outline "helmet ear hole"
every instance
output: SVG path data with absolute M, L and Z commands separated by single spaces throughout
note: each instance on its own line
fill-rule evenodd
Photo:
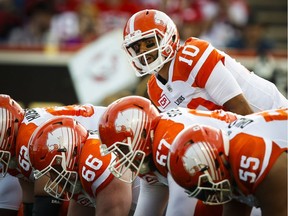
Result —
M 217 159 L 214 160 L 215 168 L 218 169 L 219 169 L 220 165 Z
M 147 130 L 145 129 L 144 128 L 141 135 L 142 139 L 146 139 L 147 135 Z
M 76 156 L 78 152 L 78 147 L 76 146 L 73 151 L 73 156 Z
M 172 41 L 175 42 L 176 40 L 176 35 L 173 35 L 172 37 Z
M 10 126 L 8 129 L 7 127 L 6 133 L 6 137 L 10 137 L 12 133 L 12 128 Z
M 191 145 L 195 142 L 191 139 L 183 145 L 186 145 L 184 146 L 189 145 Z

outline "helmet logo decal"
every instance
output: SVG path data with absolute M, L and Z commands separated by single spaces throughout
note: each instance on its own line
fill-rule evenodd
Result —
M 119 113 L 115 122 L 115 128 L 117 132 L 130 132 L 132 141 L 131 146 L 133 149 L 133 146 L 139 142 L 141 138 L 141 133 L 143 129 L 145 121 L 146 116 L 142 111 L 138 109 L 131 108 Z
M 187 157 L 192 157 L 196 158 L 198 165 L 204 165 L 208 167 L 210 171 L 211 176 L 213 180 L 216 180 L 220 178 L 220 174 L 221 173 L 217 172 L 217 168 L 215 164 L 216 155 L 214 153 L 210 148 L 208 143 L 204 142 L 198 142 L 191 145 L 191 146 L 187 152 Z
M 183 164 L 183 165 L 186 171 L 192 176 L 193 176 L 198 172 L 200 171 L 199 162 L 195 157 L 194 153 L 196 152 L 194 150 L 191 145 L 190 149 L 189 147 L 182 158 Z
M 75 137 L 75 134 L 71 128 L 67 127 L 62 127 L 56 129 L 50 133 L 49 132 L 47 142 L 46 144 L 49 150 L 49 151 L 58 150 L 62 150 L 60 151 L 62 155 L 62 156 L 66 155 L 66 160 L 63 161 L 64 162 L 65 161 L 66 165 L 70 166 L 71 163 L 73 163 L 73 161 L 70 161 L 73 155 L 70 153 L 74 147 L 73 147 L 77 141 L 77 137 Z M 67 152 L 68 152 L 68 154 L 64 153 Z
M 160 13 L 156 12 L 154 18 L 156 24 L 161 25 L 164 27 L 165 27 L 165 24 L 163 15 Z
M 130 117 L 131 119 L 133 115 L 131 111 L 127 110 L 124 111 L 118 114 L 117 118 L 115 122 L 115 128 L 117 132 L 130 131 L 131 131 L 132 127 L 132 125 L 131 127 L 132 121 L 130 121 Z
M 32 109 L 28 109 L 25 113 L 25 117 L 29 123 L 30 122 L 35 119 L 40 118 L 40 114 L 36 111 L 38 110 Z
M 49 150 L 50 151 L 57 150 L 63 148 L 63 147 L 67 149 L 67 145 L 64 141 L 63 133 L 62 132 L 62 128 L 59 128 L 50 133 L 48 135 L 47 143 L 46 143 Z

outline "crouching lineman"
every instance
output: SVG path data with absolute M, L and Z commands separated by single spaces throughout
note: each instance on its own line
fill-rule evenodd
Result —
M 249 215 L 252 207 L 256 206 L 260 207 L 263 216 L 268 216 L 272 215 L 283 216 L 287 216 L 287 125 L 288 113 L 287 109 L 280 109 L 261 112 L 256 114 L 249 115 L 244 118 L 239 119 L 229 125 L 226 131 L 221 130 L 204 125 L 196 125 L 190 126 L 179 133 L 173 142 L 170 151 L 168 159 L 168 168 L 174 180 L 187 191 L 189 197 L 193 197 L 203 201 L 208 205 L 223 205 L 224 215 L 229 215 L 238 216 Z
M 48 176 L 48 180 L 44 188 L 48 194 L 60 200 L 75 200 L 84 205 L 69 205 L 68 215 L 118 215 L 121 216 L 129 214 L 132 201 L 132 196 L 131 185 L 125 183 L 114 177 L 109 170 L 108 167 L 115 157 L 115 155 L 111 154 L 105 156 L 101 156 L 100 151 L 100 141 L 96 132 L 86 130 L 82 125 L 72 118 L 68 117 L 55 117 L 38 127 L 34 132 L 28 144 L 29 152 L 29 157 L 31 165 L 34 169 L 35 178 L 38 179 L 44 176 Z M 91 211 L 85 206 L 91 206 L 95 207 L 95 213 L 91 214 Z
M 5 176 L 7 172 L 13 176 L 17 176 L 21 184 L 23 195 L 22 201 L 23 203 L 25 216 L 35 215 L 39 215 L 43 216 L 48 215 L 64 215 L 67 208 L 67 202 L 62 202 L 48 195 L 43 189 L 43 178 L 35 181 L 30 164 L 28 156 L 28 142 L 34 130 L 46 121 L 56 116 L 70 116 L 80 121 L 85 128 L 93 130 L 93 129 L 98 128 L 98 120 L 106 108 L 104 107 L 88 105 L 74 105 L 59 107 L 51 107 L 27 109 L 24 111 L 19 104 L 7 95 L 0 94 L 0 106 L 1 110 L 0 117 L 1 127 L 0 134 L 5 134 L 1 140 L 0 147 L 0 162 L 4 168 L 1 171 L 1 177 Z M 133 202 L 137 203 L 137 190 L 133 190 L 134 195 L 135 194 Z M 79 205 L 71 201 L 72 205 Z M 137 189 L 137 185 L 132 186 Z M 94 212 L 94 208 L 89 209 Z M 5 185 L 1 184 L 1 188 Z
M 172 142 L 179 132 L 189 125 L 199 122 L 210 124 L 214 126 L 224 128 L 231 122 L 238 118 L 238 115 L 220 110 L 212 111 L 203 111 L 184 109 L 186 108 L 173 109 L 160 114 L 150 100 L 143 97 L 135 96 L 127 96 L 116 101 L 109 105 L 99 121 L 99 133 L 102 144 L 102 151 L 105 156 L 106 153 L 113 152 L 118 156 L 118 160 L 111 164 L 110 168 L 116 177 L 125 181 L 122 176 L 127 170 L 131 170 L 133 174 L 128 182 L 132 182 L 138 174 L 141 178 L 141 184 L 138 202 L 135 213 L 137 215 L 163 215 L 165 209 L 165 215 L 199 216 L 221 215 L 221 206 L 206 206 L 196 199 L 189 199 L 184 192 L 183 188 L 179 187 L 173 180 L 168 171 L 167 164 L 167 159 L 170 146 Z

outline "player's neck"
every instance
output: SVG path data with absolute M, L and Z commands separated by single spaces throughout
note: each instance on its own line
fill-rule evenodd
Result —
M 165 64 L 158 73 L 157 79 L 158 78 L 162 83 L 162 81 L 166 81 L 166 82 L 168 81 L 169 73 L 169 67 L 171 62 L 169 62 Z M 160 76 L 160 80 L 159 78 Z

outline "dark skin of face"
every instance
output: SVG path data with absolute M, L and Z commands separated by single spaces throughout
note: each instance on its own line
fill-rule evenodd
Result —
M 137 55 L 139 55 L 156 48 L 157 46 L 157 45 L 155 37 L 151 37 L 151 38 L 144 39 L 137 41 L 132 44 L 131 45 L 132 49 L 134 50 Z M 153 51 L 153 52 L 146 54 L 145 56 L 147 60 L 148 65 L 149 64 L 156 60 L 158 56 L 158 52 L 157 51 Z M 146 65 L 145 60 L 143 55 L 139 60 L 140 61 L 142 65 Z

